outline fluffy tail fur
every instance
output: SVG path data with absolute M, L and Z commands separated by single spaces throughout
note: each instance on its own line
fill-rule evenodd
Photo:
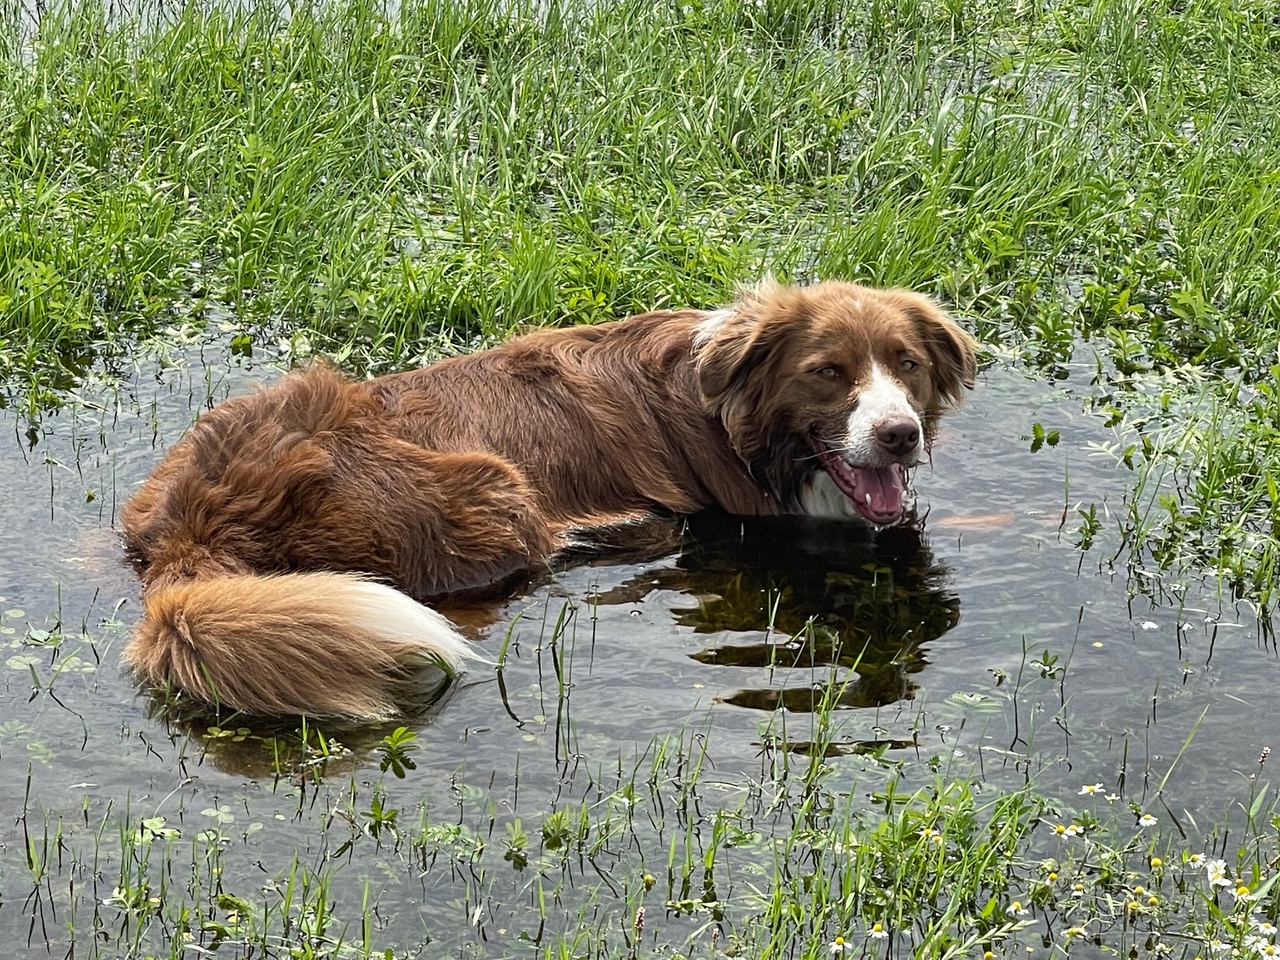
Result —
M 476 656 L 448 620 L 391 587 L 348 573 L 316 572 L 265 576 L 241 574 L 187 581 L 154 589 L 145 597 L 145 614 L 123 656 L 141 678 L 155 685 L 169 685 L 210 704 L 257 714 L 332 717 L 377 721 L 397 714 L 397 694 L 420 669 L 434 665 L 452 674 Z

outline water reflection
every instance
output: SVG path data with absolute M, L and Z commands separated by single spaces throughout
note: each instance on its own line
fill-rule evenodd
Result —
M 951 589 L 948 571 L 934 558 L 918 525 L 873 532 L 862 525 L 791 518 L 746 519 L 709 513 L 684 521 L 658 520 L 599 531 L 595 542 L 560 558 L 559 568 L 587 565 L 611 573 L 616 586 L 593 595 L 567 597 L 570 611 L 584 602 L 665 610 L 675 623 L 708 641 L 688 656 L 713 671 L 728 667 L 718 702 L 755 710 L 809 713 L 826 704 L 840 708 L 871 708 L 911 699 L 918 688 L 912 677 L 927 666 L 925 647 L 958 624 L 960 600 Z M 299 726 L 298 717 L 275 722 L 239 716 L 217 717 L 205 708 L 152 693 L 150 714 L 175 735 L 201 743 L 204 762 L 244 776 L 281 775 L 305 778 L 315 764 L 330 774 L 377 750 L 389 727 Z M 449 685 L 440 686 L 438 674 L 433 684 L 420 677 L 406 685 L 401 723 L 432 740 L 431 723 L 439 717 L 451 732 Z M 505 600 L 440 608 L 479 641 L 504 632 L 512 611 Z M 911 746 L 897 741 L 834 744 L 778 743 L 780 749 L 855 752 Z M 560 593 L 560 582 L 524 584 L 525 596 Z M 515 658 L 505 670 L 517 672 L 517 687 L 538 667 Z M 464 685 L 487 685 L 486 670 L 475 668 Z M 496 674 L 502 699 L 507 702 L 503 670 Z
M 677 623 L 700 634 L 716 634 L 715 641 L 690 656 L 703 664 L 760 669 L 761 684 L 721 697 L 723 702 L 759 710 L 812 711 L 827 699 L 844 708 L 881 706 L 912 697 L 917 687 L 910 677 L 927 665 L 923 647 L 957 625 L 960 601 L 950 587 L 946 568 L 936 562 L 919 527 L 913 524 L 874 533 L 858 525 L 791 518 L 741 520 L 714 514 L 690 519 L 680 549 L 669 566 L 645 570 L 598 597 L 603 604 L 636 604 L 658 591 L 685 593 L 693 602 L 672 604 L 670 612 Z M 815 668 L 837 668 L 844 674 L 834 688 L 830 682 L 775 685 L 777 678 L 816 677 Z
M 350 773 L 368 765 L 370 755 L 389 756 L 384 738 L 401 725 L 416 732 L 424 745 L 432 741 L 431 725 L 460 685 L 431 667 L 406 678 L 399 703 L 404 713 L 392 723 L 364 724 L 329 720 L 321 722 L 303 717 L 271 718 L 218 710 L 203 703 L 169 695 L 159 688 L 145 691 L 147 717 L 162 726 L 170 742 L 196 745 L 200 765 L 208 764 L 223 772 L 247 778 L 282 778 L 298 784 Z

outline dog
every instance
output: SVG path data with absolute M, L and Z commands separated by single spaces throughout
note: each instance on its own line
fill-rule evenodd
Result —
M 121 512 L 125 548 L 142 581 L 144 613 L 123 655 L 139 681 L 250 714 L 380 721 L 397 715 L 397 691 L 426 664 L 457 672 L 475 655 L 451 623 L 427 606 L 517 584 L 592 529 L 655 514 L 686 515 L 713 508 L 740 515 L 801 514 L 858 519 L 880 527 L 900 522 L 907 511 L 907 472 L 927 455 L 939 417 L 974 384 L 976 342 L 931 300 L 917 293 L 829 281 L 801 288 L 765 281 L 720 310 L 661 310 L 613 322 L 534 332 L 487 350 L 358 383 L 321 364 L 292 373 L 255 395 L 232 398 L 206 413 L 156 468 Z

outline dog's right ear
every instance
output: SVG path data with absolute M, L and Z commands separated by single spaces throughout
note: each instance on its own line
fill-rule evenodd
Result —
M 746 385 L 747 374 L 766 359 L 773 348 L 781 326 L 770 322 L 771 310 L 767 308 L 776 303 L 781 288 L 773 280 L 767 280 L 758 286 L 742 290 L 737 301 L 732 306 L 710 313 L 699 323 L 694 335 L 693 352 L 699 387 L 705 407 L 710 412 L 720 412 L 732 395 Z
M 714 330 L 708 330 L 701 325 L 695 339 L 695 367 L 702 399 L 708 411 L 720 410 L 735 386 L 740 386 L 744 374 L 762 361 L 767 351 L 759 341 L 759 323 L 753 318 L 730 313 L 725 317 L 715 316 L 704 324 L 714 323 Z

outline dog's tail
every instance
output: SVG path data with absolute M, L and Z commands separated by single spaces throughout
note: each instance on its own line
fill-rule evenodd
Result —
M 157 586 L 144 597 L 144 616 L 123 655 L 141 681 L 168 687 L 215 706 L 264 715 L 298 715 L 378 721 L 395 716 L 407 682 L 432 666 L 453 675 L 470 659 L 480 659 L 447 619 L 391 587 L 349 573 L 315 572 L 274 575 L 232 574 Z

